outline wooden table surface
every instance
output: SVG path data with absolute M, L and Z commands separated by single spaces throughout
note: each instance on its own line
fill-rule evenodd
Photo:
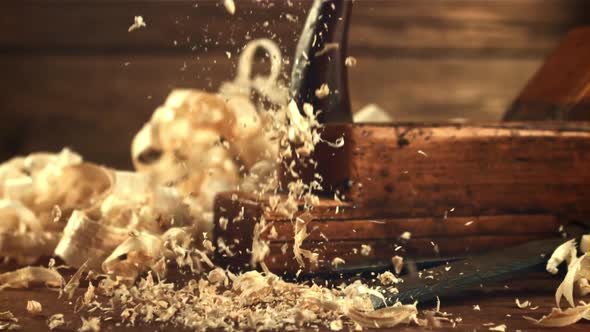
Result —
M 552 329 L 536 327 L 521 317 L 526 315 L 538 318 L 549 312 L 554 303 L 554 292 L 561 279 L 545 274 L 536 273 L 524 276 L 519 280 L 491 285 L 469 291 L 453 298 L 441 298 L 441 311 L 450 313 L 455 317 L 461 317 L 463 321 L 454 328 L 448 324 L 444 325 L 437 331 L 489 331 L 489 322 L 495 325 L 506 324 L 506 331 L 547 331 Z M 81 325 L 80 314 L 73 313 L 73 305 L 62 299 L 57 299 L 57 293 L 47 289 L 38 288 L 27 290 L 8 290 L 0 291 L 0 311 L 10 310 L 18 319 L 23 331 L 47 331 L 46 319 L 52 314 L 63 313 L 67 324 L 56 330 L 61 331 L 76 331 Z M 115 321 L 101 322 L 101 331 L 188 331 L 181 328 L 159 324 L 139 325 L 133 327 L 117 326 Z M 27 300 L 37 300 L 43 305 L 42 315 L 35 317 L 28 314 L 25 309 Z M 568 327 L 566 331 L 590 331 L 590 322 L 579 322 L 578 324 Z M 515 303 L 516 297 L 523 301 L 527 300 L 532 302 L 532 307 L 539 306 L 536 310 L 518 308 Z M 402 326 L 386 330 L 410 332 L 428 330 L 423 328 L 412 326 Z M 473 310 L 473 305 L 479 305 L 480 311 Z M 80 295 L 85 290 L 79 288 Z

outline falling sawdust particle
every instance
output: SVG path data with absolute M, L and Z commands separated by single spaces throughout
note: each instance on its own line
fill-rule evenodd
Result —
M 236 10 L 236 8 L 235 4 L 233 0 L 223 0 L 223 4 L 225 8 L 229 14 L 234 15 Z
M 143 18 L 142 16 L 136 16 L 135 15 L 133 24 L 128 28 L 128 32 L 131 32 L 138 29 L 146 27 L 146 23 Z

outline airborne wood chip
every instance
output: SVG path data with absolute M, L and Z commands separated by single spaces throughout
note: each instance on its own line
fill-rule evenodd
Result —
M 235 5 L 234 0 L 223 0 L 223 4 L 225 8 L 229 14 L 234 15 L 236 10 L 236 6 Z
M 139 29 L 143 27 L 146 27 L 146 24 L 142 16 L 135 16 L 134 19 L 134 23 L 128 28 L 128 32 L 131 32 L 137 29 Z
M 400 274 L 403 268 L 403 257 L 397 255 L 392 257 L 392 263 L 394 267 L 394 270 L 396 274 Z

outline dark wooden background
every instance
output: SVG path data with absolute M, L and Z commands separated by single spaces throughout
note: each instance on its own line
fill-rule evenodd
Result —
M 38 150 L 57 150 L 67 145 L 83 154 L 89 160 L 126 168 L 130 167 L 130 143 L 134 134 L 174 87 L 190 87 L 215 91 L 221 81 L 233 78 L 238 51 L 249 38 L 268 37 L 280 43 L 284 54 L 291 56 L 310 1 L 236 0 L 237 13 L 230 17 L 219 1 L 109 0 L 45 0 L 39 1 L 3 0 L 0 4 L 0 159 Z M 403 0 L 395 1 L 357 0 L 353 11 L 349 54 L 358 58 L 358 65 L 349 72 L 353 108 L 357 109 L 372 102 L 391 112 L 397 120 L 442 120 L 452 118 L 464 118 L 481 121 L 496 121 L 564 34 L 571 28 L 590 23 L 590 0 L 475 0 L 471 1 Z M 127 33 L 135 15 L 142 15 L 147 23 L 147 28 Z M 232 52 L 232 59 L 226 58 L 225 51 Z

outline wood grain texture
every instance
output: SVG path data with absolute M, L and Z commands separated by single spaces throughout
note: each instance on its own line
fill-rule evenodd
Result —
M 504 117 L 508 121 L 561 120 L 590 121 L 590 28 L 586 27 L 573 30 L 565 37 L 558 47 L 549 57 L 521 92 Z
M 271 212 L 266 198 L 258 199 L 243 193 L 227 192 L 216 196 L 214 238 L 221 238 L 232 253 L 222 250 L 217 252 L 215 259 L 221 265 L 238 271 L 258 266 L 250 266 L 252 244 L 255 224 L 263 219 L 274 228 L 275 237 L 270 227 L 259 235 L 260 240 L 269 242 L 270 252 L 264 263 L 275 273 L 292 275 L 300 269 L 305 273 L 333 271 L 332 260 L 338 256 L 347 262 L 341 267 L 351 267 L 368 264 L 390 264 L 391 256 L 400 255 L 408 259 L 439 259 L 443 257 L 457 257 L 522 243 L 533 240 L 556 236 L 564 221 L 552 215 L 488 215 L 455 217 L 452 213 L 445 218 L 428 217 L 418 218 L 389 217 L 381 208 L 353 208 L 346 202 L 338 203 L 323 198 L 311 212 L 311 220 L 307 227 L 309 235 L 301 247 L 319 253 L 319 264 L 302 267 L 295 261 L 293 252 L 294 224 L 284 216 Z M 362 245 L 369 245 L 373 249 L 365 256 L 361 255 Z M 220 226 L 219 218 L 227 218 L 226 228 Z M 405 232 L 410 232 L 412 237 L 408 240 L 400 237 Z M 335 206 L 346 208 L 336 212 Z
M 326 162 L 320 164 L 318 174 L 329 174 L 335 168 L 348 167 L 348 178 L 351 184 L 345 197 L 357 206 L 389 208 L 390 213 L 407 216 L 442 216 L 453 207 L 456 215 L 469 215 L 515 213 L 565 213 L 573 216 L 587 214 L 590 200 L 590 193 L 587 188 L 590 183 L 590 159 L 586 153 L 590 147 L 590 134 L 586 125 L 578 125 L 572 130 L 566 130 L 558 124 L 544 128 L 492 125 L 396 125 L 388 126 L 354 125 L 347 127 L 332 127 L 339 132 L 343 130 L 350 162 L 336 165 Z M 335 149 L 320 145 L 317 155 L 332 153 Z

